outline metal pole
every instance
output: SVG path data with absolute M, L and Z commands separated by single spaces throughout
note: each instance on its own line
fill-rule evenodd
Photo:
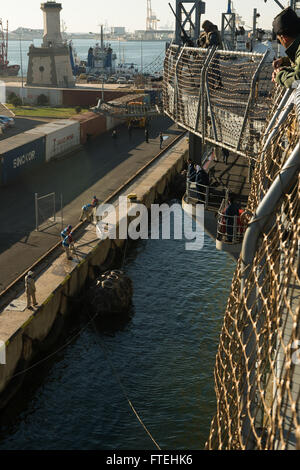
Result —
M 252 51 L 254 46 L 256 38 L 257 21 L 257 10 L 258 9 L 254 8 L 253 13 L 253 27 L 252 44 Z
M 20 56 L 21 74 L 22 86 L 21 91 L 21 95 L 22 103 L 24 106 L 24 87 L 23 70 L 23 66 L 22 49 L 22 36 L 23 30 L 21 27 L 20 38 Z
M 280 0 L 274 0 L 275 2 L 282 10 L 286 8 L 278 1 Z
M 216 128 L 214 112 L 213 111 L 211 102 L 209 86 L 208 79 L 208 71 L 206 68 L 205 77 L 205 87 L 206 89 L 207 101 L 210 113 L 212 126 L 213 130 L 214 138 L 216 141 L 217 142 L 218 140 Z M 213 59 L 214 59 L 216 50 L 215 51 L 210 60 L 208 64 L 208 68 L 209 67 Z M 221 75 L 221 70 L 220 73 Z
M 56 222 L 56 197 L 55 193 L 53 193 L 54 195 L 54 222 Z
M 39 227 L 38 220 L 38 193 L 35 193 L 35 209 L 36 225 L 36 230 L 37 232 Z
M 276 118 L 272 123 L 274 127 L 273 128 L 269 127 L 268 128 L 269 135 L 265 143 L 261 153 L 259 161 L 262 162 L 264 158 L 266 152 L 272 140 L 278 132 L 282 123 L 286 120 L 292 109 L 294 105 L 294 90 L 291 89 L 286 92 L 283 98 L 282 103 L 279 104 L 278 110 L 275 114 Z M 278 119 L 276 125 L 275 123 L 276 119 Z M 292 93 L 287 93 L 290 91 Z
M 236 148 L 236 150 L 240 150 L 240 148 L 243 136 L 244 131 L 246 127 L 250 110 L 255 98 L 255 87 L 258 80 L 261 69 L 264 64 L 267 57 L 269 53 L 268 49 L 263 56 L 253 76 L 251 83 L 251 87 L 248 101 L 244 116 L 244 118 L 240 133 L 238 142 Z
M 63 197 L 62 193 L 60 197 L 61 203 L 61 228 L 63 229 L 64 224 L 63 219 Z

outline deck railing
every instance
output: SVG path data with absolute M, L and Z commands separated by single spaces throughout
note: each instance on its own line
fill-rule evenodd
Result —
M 247 227 L 247 221 L 245 217 L 245 211 L 242 209 L 239 210 L 239 215 L 230 216 L 226 214 L 226 210 L 229 205 L 224 198 L 219 209 L 217 217 L 217 239 L 229 245 L 241 244 Z
M 187 179 L 186 186 L 186 202 L 194 204 L 199 204 L 197 203 L 203 204 L 205 209 L 210 211 L 217 212 L 220 205 L 220 201 L 225 197 L 226 190 L 218 190 L 208 185 L 204 185 L 190 181 L 191 180 Z

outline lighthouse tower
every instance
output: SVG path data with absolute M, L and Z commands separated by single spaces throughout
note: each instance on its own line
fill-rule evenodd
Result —
M 41 47 L 30 46 L 28 54 L 29 58 L 27 78 L 27 85 L 34 86 L 69 88 L 75 86 L 75 80 L 73 76 L 71 65 L 69 49 L 68 45 L 63 42 L 60 27 L 60 13 L 62 9 L 62 4 L 54 1 L 49 1 L 40 5 L 43 12 L 44 22 L 44 29 L 43 42 Z
M 62 5 L 53 1 L 49 1 L 41 4 L 41 9 L 43 12 L 44 26 L 43 47 L 57 47 L 57 46 L 61 47 L 63 44 L 60 28 L 60 13 L 62 9 Z

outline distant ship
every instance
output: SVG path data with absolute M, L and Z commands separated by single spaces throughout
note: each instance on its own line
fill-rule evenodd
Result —
M 110 44 L 105 45 L 103 38 L 103 27 L 101 27 L 101 43 L 96 43 L 95 47 L 90 47 L 88 53 L 87 67 L 86 68 L 87 73 L 92 74 L 102 73 L 113 74 L 115 73 L 116 68 L 115 64 L 117 56 L 113 51 Z
M 9 65 L 9 62 L 7 58 L 8 56 L 8 21 L 6 29 L 4 29 L 2 20 L 0 18 L 0 76 L 17 76 L 21 67 L 18 65 Z
M 73 41 L 71 39 L 68 44 L 69 49 L 71 66 L 73 73 L 74 76 L 80 75 L 82 73 L 86 73 L 86 68 L 87 62 L 85 61 L 81 61 L 73 45 Z
M 104 73 L 108 73 L 112 74 L 116 72 L 115 71 L 116 54 L 114 54 L 112 49 L 109 45 L 105 46 L 104 44 L 99 45 L 99 43 L 96 43 L 95 47 L 90 47 L 88 52 L 87 71 L 89 73 L 98 73 L 96 72 Z

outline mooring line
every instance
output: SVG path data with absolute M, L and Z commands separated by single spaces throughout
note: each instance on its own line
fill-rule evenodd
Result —
M 87 328 L 99 314 L 97 313 L 93 318 L 72 337 L 66 341 L 67 342 L 52 353 L 23 370 L 14 374 L 11 378 L 12 379 L 23 374 L 24 374 L 29 371 L 42 364 L 48 360 L 53 357 L 68 346 L 68 345 L 72 343 L 73 340 L 80 336 L 82 332 L 84 332 Z
M 120 376 L 115 368 L 106 351 L 104 344 L 103 344 L 95 327 L 93 319 L 91 319 L 91 322 L 93 327 L 96 334 L 96 337 L 104 355 L 111 368 L 114 375 L 119 384 L 123 394 L 134 414 L 143 428 L 146 432 L 158 450 L 162 450 L 161 449 L 159 445 L 154 438 L 149 430 L 142 420 L 137 411 L 130 400 L 127 392 L 125 387 L 122 382 Z
M 158 444 L 155 440 L 152 435 L 143 422 L 128 396 L 128 395 L 124 386 L 122 383 L 118 373 L 114 367 L 107 354 L 105 348 L 102 344 L 94 325 L 94 319 L 100 314 L 98 313 L 91 318 L 89 314 L 88 315 L 90 319 L 86 325 L 79 330 L 76 334 L 66 341 L 66 343 L 49 355 L 25 369 L 21 371 L 14 374 L 11 378 L 12 379 L 24 374 L 33 369 L 39 366 L 51 358 L 55 356 L 61 351 L 65 349 L 68 346 L 87 329 L 89 325 L 92 325 L 95 332 L 99 341 L 100 346 L 119 384 L 124 396 L 133 412 L 136 417 L 146 432 L 157 448 L 158 450 L 162 450 Z

